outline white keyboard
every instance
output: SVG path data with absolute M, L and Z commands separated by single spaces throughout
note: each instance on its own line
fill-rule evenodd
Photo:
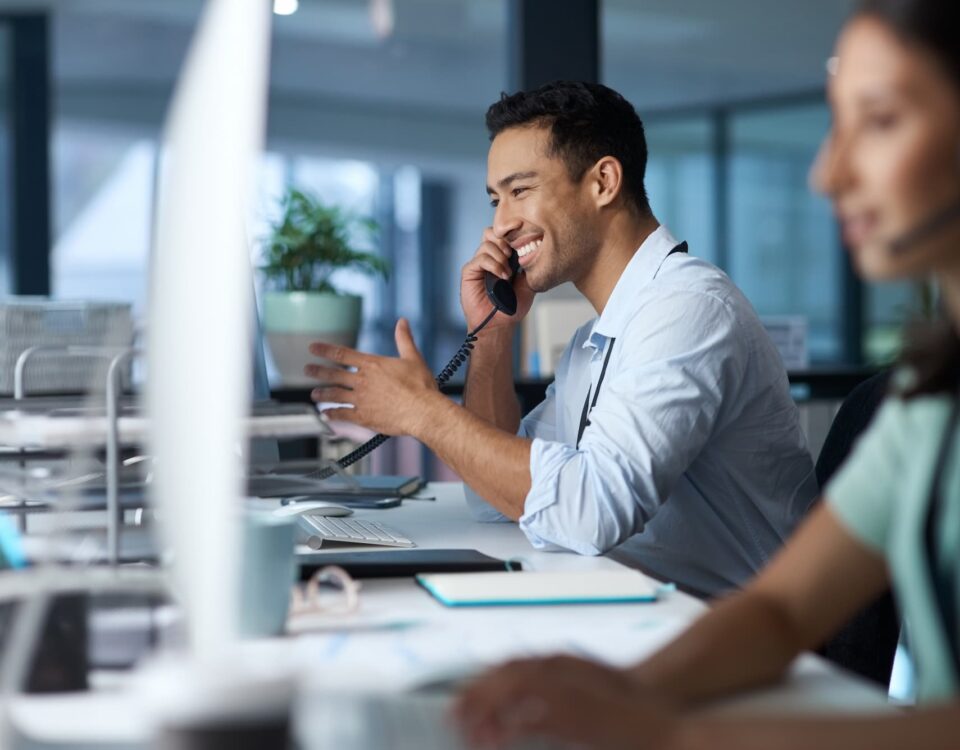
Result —
M 417 546 L 414 542 L 396 531 L 378 522 L 360 519 L 324 516 L 307 512 L 297 516 L 301 530 L 308 536 L 306 543 L 313 549 L 320 549 L 325 542 L 329 542 L 411 548 Z

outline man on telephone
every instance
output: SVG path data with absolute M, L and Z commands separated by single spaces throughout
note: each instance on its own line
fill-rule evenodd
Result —
M 326 413 L 390 435 L 409 434 L 424 442 L 465 480 L 469 506 L 480 520 L 515 520 L 535 548 L 560 548 L 591 555 L 605 553 L 702 595 L 713 595 L 744 582 L 768 560 L 804 514 L 817 491 L 813 466 L 780 358 L 747 300 L 721 271 L 690 254 L 653 215 L 643 186 L 647 152 L 642 123 L 631 105 L 613 90 L 598 84 L 558 82 L 533 91 L 502 96 L 486 113 L 490 139 L 487 187 L 495 214 L 473 259 L 462 269 L 461 300 L 469 331 L 480 328 L 470 361 L 463 407 L 441 395 L 403 319 L 396 326 L 397 358 L 379 357 L 317 342 L 310 351 L 341 366 L 308 365 L 306 372 L 321 381 L 312 398 L 350 404 Z M 569 281 L 591 302 L 599 317 L 577 331 L 561 358 L 544 402 L 523 419 L 513 390 L 512 340 L 535 295 Z M 515 314 L 493 314 L 492 294 L 497 279 L 513 287 Z

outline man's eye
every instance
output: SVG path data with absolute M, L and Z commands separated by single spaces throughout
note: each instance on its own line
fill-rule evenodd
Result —
M 521 193 L 525 192 L 528 189 L 525 187 L 516 187 L 512 189 L 511 193 L 514 197 L 518 197 Z
M 497 199 L 492 199 L 490 202 L 491 207 L 495 208 L 499 205 L 499 200 Z

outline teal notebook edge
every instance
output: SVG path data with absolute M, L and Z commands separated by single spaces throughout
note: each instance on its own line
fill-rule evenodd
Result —
M 614 597 L 610 598 L 570 598 L 523 600 L 506 599 L 502 600 L 495 599 L 469 600 L 451 600 L 443 595 L 425 578 L 425 574 L 419 574 L 415 577 L 419 585 L 444 606 L 451 607 L 486 607 L 509 606 L 552 606 L 571 605 L 654 603 L 658 600 L 657 592 L 647 596 Z

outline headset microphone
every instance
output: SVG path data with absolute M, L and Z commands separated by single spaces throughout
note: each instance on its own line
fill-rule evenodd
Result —
M 960 200 L 934 214 L 924 222 L 903 234 L 889 243 L 889 249 L 892 254 L 899 255 L 906 253 L 915 245 L 929 238 L 956 221 L 960 219 Z

